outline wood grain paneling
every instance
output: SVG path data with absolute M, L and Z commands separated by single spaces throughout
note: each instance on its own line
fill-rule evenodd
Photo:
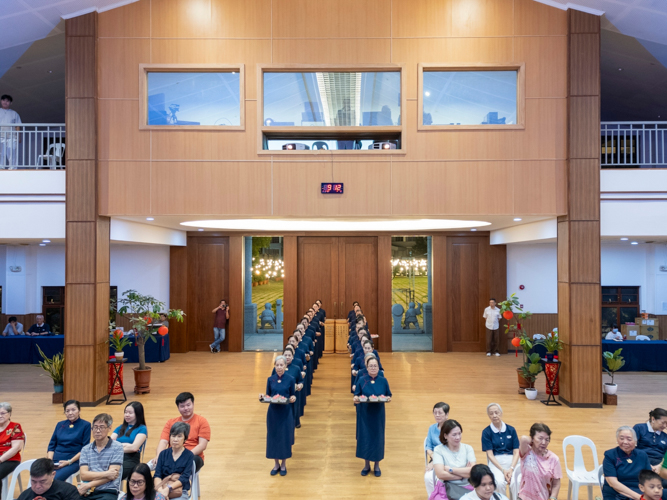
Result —
M 451 36 L 452 28 L 451 16 L 452 10 L 451 2 L 438 0 L 392 0 L 391 4 L 392 12 L 392 38 L 438 37 L 446 37 Z
M 66 37 L 94 37 L 97 33 L 97 13 L 92 13 L 71 18 L 66 20 Z
M 569 202 L 568 215 L 570 220 L 600 220 L 600 203 L 599 199 L 600 187 L 600 168 L 598 159 L 571 159 L 569 162 Z
M 381 352 L 392 352 L 392 337 L 391 333 L 392 323 L 391 306 L 392 308 L 392 278 L 390 262 L 392 258 L 391 249 L 391 236 L 379 236 L 377 246 L 377 312 L 377 325 L 376 332 L 379 336 L 376 342 L 376 349 Z
M 108 280 L 95 283 L 95 297 L 94 320 L 94 343 L 98 344 L 107 342 L 109 338 L 109 324 L 110 284 Z M 109 266 L 107 264 L 106 269 L 108 270 Z
M 187 282 L 188 278 L 187 271 L 187 255 L 188 251 L 187 247 L 171 246 L 170 251 L 169 278 L 169 306 L 173 309 L 182 309 L 185 313 L 184 322 L 171 321 L 169 326 L 170 344 L 170 348 L 171 352 L 178 353 L 188 352 L 187 329 L 187 324 L 189 320 L 187 298 Z
M 569 138 L 569 145 L 570 151 L 568 156 L 572 159 L 587 158 L 594 159 L 599 159 L 600 143 L 599 132 L 600 120 L 600 96 L 591 96 L 587 97 L 569 97 L 569 110 L 570 122 L 578 126 L 570 127 Z
M 557 225 L 557 273 L 559 282 L 570 282 L 570 269 L 569 240 L 570 222 L 566 220 L 564 221 L 559 221 Z
M 570 284 L 567 282 L 562 282 L 558 281 L 558 320 L 559 336 L 563 342 L 568 343 L 571 341 L 570 328 L 570 314 L 571 310 L 570 303 Z
M 66 252 L 68 256 L 66 270 L 66 283 L 94 283 L 96 274 L 95 270 L 96 260 L 95 248 L 96 240 L 96 230 L 95 223 L 89 222 L 67 222 Z
M 569 243 L 570 247 L 570 260 L 569 281 L 572 283 L 600 283 L 600 225 L 599 221 L 570 221 Z
M 515 0 L 514 5 L 514 35 L 567 35 L 568 29 L 568 17 L 566 11 L 556 8 L 551 7 L 533 0 Z
M 35 313 L 29 314 L 12 314 L 11 312 L 6 314 L 0 314 L 0 331 L 4 331 L 4 330 L 8 323 L 8 319 L 11 317 L 17 317 L 17 322 L 22 324 L 25 332 L 31 326 L 36 323 L 36 316 L 44 313 L 42 312 Z
M 311 306 L 314 300 L 320 299 L 323 303 L 329 305 L 325 307 L 328 319 L 346 318 L 347 310 L 343 314 L 339 298 L 338 281 L 339 276 L 338 269 L 338 237 L 299 237 L 297 244 L 297 257 L 296 262 L 298 267 L 297 276 L 298 281 L 297 292 L 297 320 Z M 351 302 L 347 307 L 351 310 Z
M 151 35 L 155 38 L 202 38 L 211 37 L 213 32 L 212 25 L 212 0 L 160 0 L 151 2 Z
M 148 131 L 141 131 L 137 128 L 139 111 L 137 100 L 99 100 L 99 130 L 98 153 L 100 160 L 146 160 L 150 158 L 150 137 Z
M 491 36 L 502 36 L 513 35 L 514 27 L 513 17 L 514 13 L 514 0 L 451 0 L 452 8 L 452 35 L 460 37 Z
M 109 198 L 104 209 L 100 208 L 100 215 L 147 214 L 151 214 L 151 196 L 161 199 L 169 194 L 162 190 L 156 190 L 152 196 L 145 186 L 151 186 L 151 162 L 105 161 L 100 161 L 100 171 L 106 173 L 108 186 Z M 100 198 L 102 195 L 102 186 L 100 186 Z
M 575 96 L 596 96 L 600 94 L 600 36 L 597 32 L 596 34 L 574 34 L 570 36 L 570 95 Z
M 68 399 L 75 399 L 82 402 L 91 402 L 96 401 L 94 380 L 95 380 L 96 367 L 92 361 L 95 359 L 95 345 L 70 345 L 65 348 L 64 393 Z
M 553 161 L 544 160 L 540 161 L 513 161 L 514 197 L 514 214 L 523 215 L 538 213 L 552 213 L 560 215 L 566 213 L 567 162 L 563 160 Z
M 567 94 L 567 74 L 562 68 L 567 66 L 568 54 L 568 38 L 564 36 L 537 36 L 533 37 L 516 37 L 515 44 L 514 61 L 525 63 L 526 79 L 526 97 L 530 98 L 541 97 L 556 97 L 565 98 Z
M 131 38 L 135 37 L 146 38 L 150 37 L 150 12 L 151 0 L 140 0 L 129 4 L 108 10 L 98 15 L 98 29 L 99 37 L 126 37 Z
M 298 273 L 297 255 L 298 253 L 296 236 L 285 236 L 283 239 L 283 258 L 285 275 L 283 283 L 283 293 L 284 297 L 283 308 L 283 340 L 286 345 L 287 339 L 291 334 L 292 329 L 297 323 L 298 318 L 297 299 Z M 334 318 L 333 303 L 323 303 L 322 306 L 327 312 L 329 318 Z
M 592 315 L 591 311 L 600 311 L 601 307 L 600 300 L 600 288 L 599 284 L 585 284 L 575 283 L 570 285 L 570 333 L 569 344 L 574 346 L 585 345 L 600 345 L 601 319 L 600 314 Z
M 338 237 L 338 297 L 341 302 L 340 309 L 343 314 L 343 318 L 347 318 L 347 312 L 352 309 L 352 303 L 355 301 L 359 302 L 371 332 L 379 334 L 378 330 L 378 248 L 377 237 L 355 236 L 357 237 Z
M 273 38 L 366 38 L 389 37 L 391 33 L 391 0 L 366 0 L 362 2 L 355 0 L 319 0 L 315 2 L 307 0 L 274 0 L 273 5 Z M 320 23 L 316 20 L 327 20 Z
M 243 310 L 244 304 L 244 237 L 240 235 L 229 237 L 228 298 L 228 303 L 230 307 L 230 318 L 228 322 L 227 339 L 228 337 L 228 350 L 232 352 L 239 352 L 243 351 L 243 324 L 244 314 Z
M 108 283 L 110 280 L 110 219 L 107 217 L 98 217 L 95 226 L 95 251 L 96 255 L 95 264 L 96 274 L 95 283 L 104 282 Z
M 95 52 L 96 46 L 94 37 L 78 37 L 66 36 L 66 98 L 91 98 L 96 96 L 96 90 L 95 86 L 96 80 L 95 76 L 96 66 Z
M 567 137 L 566 130 L 563 126 L 567 118 L 567 99 L 526 99 L 526 127 L 524 131 L 516 131 L 514 154 L 514 159 L 567 159 Z
M 108 63 L 99 67 L 99 98 L 128 98 L 135 99 L 139 98 L 138 68 L 140 63 L 148 63 L 150 59 L 150 39 L 120 38 L 103 38 L 98 41 L 98 52 L 101 59 Z
M 65 345 L 86 345 L 90 343 L 90 334 L 95 331 L 95 316 L 91 313 L 95 312 L 96 288 L 95 284 L 70 284 L 67 288 L 67 299 L 65 305 L 65 321 L 67 325 L 67 334 L 65 337 Z
M 569 16 L 569 30 L 571 34 L 588 33 L 600 33 L 600 16 L 597 16 L 573 9 L 569 9 L 567 12 Z
M 448 352 L 450 349 L 448 334 L 449 329 L 447 303 L 448 298 L 447 275 L 448 264 L 447 243 L 447 237 L 443 234 L 432 235 L 432 313 L 433 335 L 433 351 L 441 353 Z
M 351 65 L 366 64 L 379 64 L 391 62 L 391 40 L 387 38 L 379 39 L 311 39 L 306 40 L 300 39 L 279 39 L 273 41 L 273 63 L 278 64 L 347 64 Z M 323 24 L 316 23 L 319 28 Z
M 67 136 L 67 147 L 66 151 L 67 161 L 74 160 L 94 160 L 96 157 L 96 119 L 95 100 L 87 98 L 82 99 L 76 98 L 68 98 L 66 101 L 66 127 L 69 132 Z M 71 132 L 76 130 L 76 134 Z
M 212 36 L 216 37 L 265 38 L 270 38 L 272 34 L 271 20 L 272 4 L 271 0 L 245 0 L 241 2 L 234 0 L 212 0 L 211 4 L 212 26 Z
M 96 192 L 95 163 L 93 160 L 71 160 L 67 163 L 66 186 L 67 201 L 66 204 L 66 217 L 67 221 L 87 221 L 91 222 L 96 220 L 95 197 Z
M 560 379 L 560 386 L 563 392 L 561 398 L 568 402 L 572 406 L 602 406 L 602 363 L 601 346 L 574 346 L 566 345 L 563 357 L 563 364 L 568 369 L 560 371 L 563 375 Z M 582 374 L 587 374 L 583 378 Z
M 488 260 L 489 290 L 488 299 L 494 298 L 498 301 L 504 300 L 507 294 L 507 245 L 490 245 L 487 250 Z M 508 343 L 502 340 L 507 338 L 504 333 L 505 328 L 501 323 L 500 332 L 501 338 L 499 350 L 500 354 L 507 354 Z

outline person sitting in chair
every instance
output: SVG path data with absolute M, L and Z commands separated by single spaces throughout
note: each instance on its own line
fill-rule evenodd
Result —
M 49 325 L 44 322 L 44 315 L 36 315 L 36 323 L 31 326 L 26 334 L 30 336 L 38 336 L 47 335 L 51 334 L 51 330 Z
M 34 461 L 30 468 L 30 487 L 21 493 L 17 500 L 80 500 L 79 492 L 76 487 L 69 483 L 55 479 L 56 474 L 54 464 L 52 460 L 48 458 L 39 458 Z

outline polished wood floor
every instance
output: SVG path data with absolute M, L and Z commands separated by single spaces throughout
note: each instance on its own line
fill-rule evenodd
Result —
M 349 391 L 349 358 L 343 355 L 327 355 L 321 362 L 296 441 L 286 477 L 268 476 L 273 463 L 265 458 L 265 406 L 257 402 L 257 394 L 263 391 L 272 365 L 273 353 L 193 353 L 173 354 L 167 363 L 153 365 L 152 394 L 130 397 L 144 403 L 149 429 L 149 458 L 166 419 L 177 415 L 173 397 L 181 391 L 191 391 L 196 395 L 195 410 L 209 419 L 213 432 L 201 478 L 202 494 L 205 499 L 274 499 L 285 495 L 310 499 L 361 499 L 370 495 L 377 499 L 425 499 L 422 446 L 427 427 L 432 423 L 431 407 L 440 399 L 452 405 L 450 416 L 463 425 L 463 441 L 473 446 L 479 462 L 483 461 L 480 439 L 481 431 L 489 423 L 484 410 L 489 402 L 498 402 L 503 406 L 505 421 L 516 427 L 519 433 L 526 433 L 533 422 L 544 421 L 553 431 L 551 449 L 562 458 L 562 439 L 567 435 L 580 434 L 594 439 L 599 457 L 615 444 L 614 434 L 617 427 L 646 421 L 649 409 L 667 406 L 664 373 L 622 373 L 617 376 L 619 406 L 600 409 L 572 409 L 565 407 L 548 407 L 517 394 L 516 367 L 519 361 L 512 355 L 488 358 L 481 354 L 392 353 L 381 356 L 395 398 L 387 407 L 386 458 L 382 463 L 383 477 L 360 477 L 362 461 L 355 458 L 355 414 Z M 0 401 L 9 401 L 14 407 L 13 420 L 22 424 L 28 436 L 26 459 L 44 456 L 54 424 L 64 417 L 59 406 L 51 404 L 50 379 L 42 376 L 39 368 L 25 365 L 0 365 Z M 109 412 L 119 424 L 123 406 L 100 406 L 93 408 L 83 408 L 83 417 L 89 420 L 97 413 Z M 539 378 L 540 399 L 544 394 L 544 379 Z M 567 485 L 561 489 L 560 499 L 567 498 Z M 133 384 L 130 377 L 126 377 L 126 388 L 131 391 Z

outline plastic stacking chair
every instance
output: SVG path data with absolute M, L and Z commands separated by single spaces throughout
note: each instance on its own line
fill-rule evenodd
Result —
M 578 500 L 579 488 L 585 484 L 588 488 L 588 496 L 589 500 L 594 500 L 593 495 L 593 485 L 599 484 L 599 467 L 598 458 L 594 442 L 588 438 L 582 436 L 575 435 L 567 436 L 563 441 L 563 452 L 566 470 L 569 481 L 567 500 Z M 594 461 L 594 468 L 588 472 L 584 462 L 582 448 L 587 445 L 591 450 Z M 570 470 L 567 457 L 567 446 L 574 446 L 574 468 Z
M 3 495 L 3 500 L 15 500 L 14 494 L 16 487 L 17 481 L 19 485 L 20 494 L 24 491 L 22 483 L 20 476 L 21 472 L 25 471 L 29 471 L 31 466 L 36 460 L 32 459 L 21 463 L 13 472 L 11 476 L 11 480 L 9 483 L 9 488 L 4 497 Z
M 602 489 L 604 485 L 605 480 L 604 477 L 603 469 L 603 465 L 598 466 L 597 475 L 600 488 Z
M 193 466 L 191 482 L 190 499 L 192 500 L 196 500 L 200 498 L 200 490 L 199 477 L 196 471 L 196 465 L 193 461 Z
M 520 488 L 520 484 L 522 479 L 521 466 L 519 462 L 513 472 L 509 488 L 510 500 L 518 500 L 518 496 Z
M 426 450 L 426 445 L 428 438 L 428 436 L 427 436 L 424 441 L 424 445 L 423 445 L 425 464 L 425 468 L 428 467 L 428 454 Z

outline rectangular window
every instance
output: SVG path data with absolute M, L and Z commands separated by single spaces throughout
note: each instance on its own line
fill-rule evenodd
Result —
M 142 76 L 140 129 L 181 129 L 208 130 L 243 129 L 244 124 L 243 105 L 244 98 L 243 83 L 243 67 L 187 65 L 177 67 L 154 65 L 141 65 L 143 70 Z
M 522 99 L 524 83 L 524 72 L 523 65 L 498 67 L 481 65 L 466 67 L 445 67 L 426 65 L 420 65 L 420 98 L 422 113 L 419 129 L 448 129 L 452 128 L 475 129 L 499 128 L 504 129 L 524 128 L 524 103 Z
M 349 150 L 379 152 L 402 150 L 402 73 L 400 65 L 372 70 L 366 69 L 331 68 L 326 70 L 306 70 L 302 68 L 268 67 L 262 68 L 261 79 L 262 86 L 260 107 L 261 135 L 260 151 L 283 151 L 288 154 L 316 150 L 345 151 Z

